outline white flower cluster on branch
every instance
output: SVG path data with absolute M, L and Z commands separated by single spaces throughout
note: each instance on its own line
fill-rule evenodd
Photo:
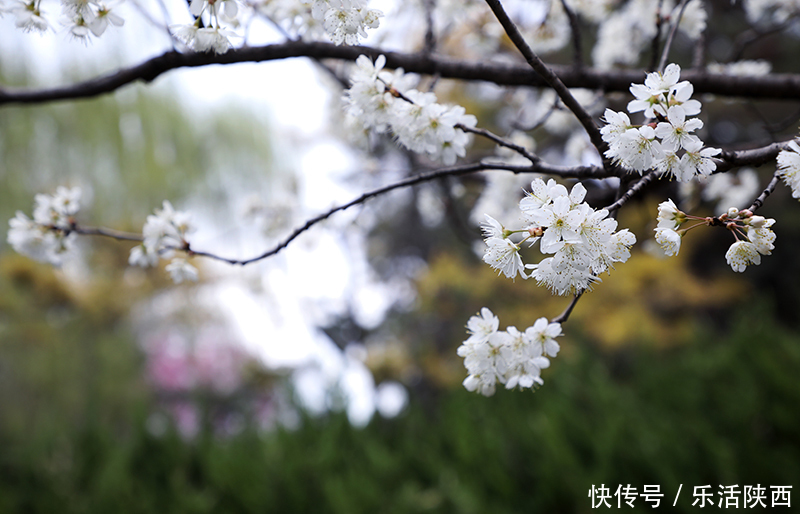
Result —
M 384 71 L 385 58 L 382 54 L 374 63 L 367 57 L 363 55 L 356 60 L 356 70 L 352 78 L 352 85 L 345 95 L 348 113 L 359 121 L 365 128 L 381 132 L 391 132 L 403 146 L 415 152 L 425 154 L 442 161 L 447 165 L 455 164 L 457 157 L 464 157 L 470 136 L 459 127 L 474 128 L 477 123 L 475 116 L 467 114 L 462 106 L 446 106 L 438 103 L 435 93 L 423 92 L 410 88 L 416 79 L 405 74 L 401 68 L 393 72 Z
M 507 389 L 520 388 L 532 388 L 536 385 L 542 385 L 541 370 L 549 367 L 550 363 L 549 357 L 555 357 L 561 347 L 554 339 L 562 334 L 561 324 L 557 323 L 549 323 L 546 318 L 539 318 L 533 325 L 522 331 L 512 326 L 503 331 L 499 331 L 499 320 L 488 308 L 483 307 L 479 316 L 472 316 L 467 325 L 470 336 L 457 350 L 458 355 L 464 358 L 464 363 L 469 374 L 462 384 L 470 391 L 477 391 L 486 396 L 492 396 L 495 392 L 497 383 L 504 384 Z
M 72 37 L 85 42 L 93 35 L 99 37 L 105 32 L 109 25 L 118 26 L 124 25 L 124 20 L 117 12 L 117 5 L 122 2 L 107 3 L 97 0 L 60 0 L 62 13 L 61 23 L 67 27 Z M 51 28 L 51 23 L 47 20 L 45 12 L 41 8 L 41 0 L 30 0 L 28 1 L 18 1 L 9 10 L 16 18 L 15 25 L 26 32 L 45 32 Z
M 74 226 L 74 217 L 80 208 L 81 189 L 77 187 L 73 188 L 59 187 L 54 195 L 39 194 L 35 196 L 34 203 L 33 220 L 20 211 L 9 222 L 10 227 L 7 237 L 8 243 L 19 253 L 38 261 L 49 263 L 55 266 L 61 265 L 66 254 L 73 248 L 76 236 L 72 230 Z
M 172 259 L 176 250 L 188 250 L 188 244 L 186 236 L 194 230 L 189 213 L 175 210 L 169 201 L 164 200 L 162 209 L 156 209 L 154 214 L 148 216 L 143 227 L 143 242 L 132 249 L 129 258 L 129 265 L 147 267 L 156 265 L 161 258 Z M 175 283 L 198 280 L 198 270 L 182 258 L 174 258 L 166 268 Z
M 367 38 L 366 28 L 374 29 L 378 27 L 383 13 L 379 10 L 367 8 L 367 0 L 300 0 L 305 4 L 310 4 L 312 17 L 323 26 L 326 32 L 334 43 L 338 45 L 342 44 L 355 45 L 359 43 L 359 37 Z
M 637 240 L 627 228 L 616 232 L 617 220 L 608 217 L 609 213 L 606 209 L 595 210 L 584 201 L 586 190 L 582 184 L 576 183 L 570 192 L 562 185 L 551 179 L 547 183 L 538 178 L 531 182 L 531 191 L 518 203 L 526 227 L 518 230 L 508 230 L 487 214 L 483 229 L 487 248 L 483 261 L 512 279 L 518 274 L 527 279 L 524 269 L 532 269 L 529 276 L 558 295 L 579 294 L 600 280 L 597 275 L 609 271 L 615 262 L 625 262 L 630 256 L 630 248 Z M 544 258 L 537 264 L 524 264 L 520 253 L 523 242 L 533 246 L 538 240 L 541 253 L 554 256 Z M 517 243 L 510 240 L 513 234 L 523 234 L 523 239 Z
M 670 176 L 681 182 L 686 182 L 697 176 L 708 176 L 717 168 L 712 158 L 720 153 L 720 149 L 704 147 L 703 141 L 692 132 L 703 127 L 703 122 L 696 118 L 686 119 L 700 113 L 701 105 L 699 101 L 692 99 L 693 87 L 689 81 L 679 82 L 681 68 L 676 64 L 669 64 L 663 74 L 656 72 L 648 74 L 644 84 L 632 84 L 630 90 L 636 99 L 628 104 L 628 113 L 644 112 L 645 118 L 658 120 L 637 126 L 632 124 L 627 114 L 607 109 L 605 113 L 606 124 L 601 130 L 602 138 L 610 145 L 605 155 L 624 167 L 642 174 L 647 170 L 654 169 L 663 175 Z
M 265 15 L 281 26 L 288 26 L 291 31 L 299 35 L 314 36 L 323 32 L 336 44 L 358 45 L 360 38 L 367 37 L 366 29 L 378 28 L 383 12 L 368 8 L 367 0 L 265 0 L 252 4 L 256 11 Z M 236 0 L 192 0 L 190 10 L 195 19 L 194 23 L 172 25 L 170 29 L 174 37 L 196 52 L 213 52 L 219 54 L 227 52 L 232 46 L 230 39 L 238 35 L 229 28 L 242 25 L 242 10 Z
M 729 208 L 727 212 L 718 217 L 698 217 L 687 214 L 680 210 L 671 199 L 660 204 L 657 217 L 656 240 L 667 256 L 676 256 L 679 252 L 682 238 L 688 231 L 701 226 L 722 226 L 731 231 L 735 240 L 726 253 L 726 261 L 735 272 L 742 272 L 751 264 L 760 265 L 762 255 L 771 255 L 776 237 L 771 228 L 776 220 L 756 215 L 748 209 L 740 210 L 735 207 Z M 681 226 L 688 221 L 695 221 L 693 225 L 682 229 Z

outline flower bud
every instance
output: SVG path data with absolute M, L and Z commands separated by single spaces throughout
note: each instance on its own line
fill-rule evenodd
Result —
M 537 226 L 538 227 L 529 227 L 528 230 L 530 236 L 535 237 L 540 237 L 543 235 L 544 231 L 542 228 Z
M 734 207 L 730 207 L 727 212 L 728 217 L 732 219 L 737 217 L 739 216 L 739 212 L 738 208 Z
M 766 220 L 767 219 L 762 216 L 753 216 L 746 220 L 747 224 L 756 229 L 764 227 Z

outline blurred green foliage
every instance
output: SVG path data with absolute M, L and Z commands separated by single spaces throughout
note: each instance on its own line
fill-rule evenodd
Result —
M 501 392 L 489 399 L 459 391 L 438 393 L 431 402 L 414 397 L 406 412 L 394 420 L 375 419 L 364 429 L 353 428 L 342 414 L 304 419 L 299 428 L 259 432 L 251 425 L 242 432 L 222 438 L 206 431 L 187 441 L 169 429 L 165 434 L 148 430 L 148 413 L 136 374 L 119 372 L 118 357 L 101 351 L 108 346 L 105 336 L 77 340 L 84 334 L 72 329 L 76 340 L 63 342 L 73 351 L 89 343 L 97 358 L 88 379 L 104 386 L 83 389 L 80 404 L 92 403 L 91 413 L 74 422 L 75 409 L 58 410 L 59 395 L 26 401 L 38 414 L 33 426 L 19 427 L 4 415 L 0 430 L 0 512 L 63 513 L 204 513 L 271 512 L 360 513 L 457 512 L 461 513 L 588 512 L 590 485 L 659 485 L 665 494 L 664 504 L 671 505 L 679 484 L 684 484 L 676 512 L 691 512 L 693 485 L 762 485 L 793 485 L 800 479 L 800 423 L 797 407 L 800 397 L 795 378 L 800 364 L 800 339 L 777 326 L 767 311 L 743 313 L 727 336 L 701 331 L 683 349 L 643 349 L 607 352 L 585 340 L 570 339 L 571 350 L 555 360 L 541 392 Z M 39 361 L 50 362 L 59 372 L 50 375 L 49 393 L 80 388 L 88 373 L 70 364 L 65 347 L 38 347 Z M 3 345 L 3 363 L 17 365 Z M 115 409 L 123 398 L 128 404 L 121 412 Z M 639 499 L 637 511 L 650 511 Z

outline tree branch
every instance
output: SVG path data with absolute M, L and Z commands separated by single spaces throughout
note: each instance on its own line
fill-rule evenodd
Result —
M 753 212 L 754 212 L 762 206 L 767 197 L 771 195 L 774 191 L 780 179 L 780 173 L 776 172 L 767 186 L 759 196 L 759 197 L 754 200 L 752 205 L 748 209 Z
M 658 69 L 659 73 L 664 71 L 670 50 L 686 7 L 691 0 L 683 0 L 677 17 L 674 21 L 672 25 L 663 49 L 659 63 Z
M 557 317 L 552 319 L 551 322 L 560 323 L 565 323 L 568 319 L 577 303 L 582 296 L 583 295 L 583 291 L 574 296 L 572 300 L 565 310 Z
M 613 164 L 605 155 L 608 145 L 602 138 L 600 132 L 593 119 L 574 97 L 557 75 L 535 54 L 524 39 L 514 23 L 509 17 L 498 0 L 485 0 L 513 43 L 536 73 L 540 75 L 558 95 L 567 108 L 571 110 L 581 124 L 603 160 L 605 168 L 609 170 L 613 169 Z
M 252 62 L 262 62 L 300 57 L 354 61 L 363 54 L 375 59 L 382 54 L 386 56 L 387 68 L 393 69 L 401 67 L 408 72 L 469 81 L 484 81 L 506 86 L 546 87 L 550 84 L 531 67 L 485 61 L 463 61 L 435 55 L 426 56 L 412 53 L 388 52 L 377 48 L 358 46 L 349 47 L 320 42 L 291 41 L 278 44 L 236 49 L 220 55 L 208 53 L 181 53 L 173 50 L 143 62 L 97 78 L 74 84 L 54 88 L 32 89 L 0 87 L 0 105 L 16 103 L 23 104 L 89 98 L 109 93 L 135 82 L 150 82 L 173 69 Z M 702 70 L 682 70 L 681 78 L 692 82 L 696 94 L 710 93 L 720 96 L 781 100 L 800 100 L 800 74 L 774 74 L 756 77 L 709 74 Z M 645 70 L 603 70 L 553 65 L 549 69 L 559 77 L 566 87 L 577 87 L 607 91 L 628 92 L 631 83 L 641 82 Z
M 603 208 L 611 212 L 617 210 L 625 204 L 637 194 L 645 187 L 658 177 L 658 172 L 652 171 L 645 175 L 625 192 L 620 198 L 608 206 Z
M 527 148 L 502 138 L 491 132 L 485 129 L 468 127 L 462 124 L 458 124 L 454 127 L 462 130 L 462 131 L 476 134 L 486 138 L 496 143 L 497 145 L 508 148 L 518 153 L 529 160 L 534 164 L 540 161 L 539 157 L 532 153 Z
M 500 162 L 481 161 L 481 162 L 452 167 L 419 174 L 363 194 L 350 202 L 335 207 L 315 217 L 309 219 L 278 244 L 260 255 L 246 259 L 235 259 L 223 257 L 210 252 L 196 250 L 187 242 L 184 248 L 169 248 L 173 250 L 184 251 L 191 255 L 204 257 L 234 265 L 245 265 L 262 260 L 276 254 L 286 247 L 300 235 L 315 225 L 336 213 L 365 202 L 370 199 L 387 193 L 394 190 L 449 176 L 458 176 L 483 171 L 509 171 L 515 173 L 545 173 L 566 178 L 605 178 L 610 175 L 602 168 L 595 166 L 586 166 L 568 167 L 552 165 L 538 161 L 527 166 L 513 165 Z M 80 235 L 103 236 L 119 240 L 140 242 L 144 239 L 142 235 L 130 233 L 99 227 L 84 227 L 75 224 L 68 230 Z M 55 227 L 48 227 L 54 230 L 62 230 Z
M 85 227 L 74 225 L 69 231 L 80 235 L 101 236 L 112 238 L 117 240 L 141 242 L 144 240 L 143 236 L 139 234 L 129 233 L 101 227 Z
M 573 49 L 573 65 L 577 68 L 581 68 L 585 65 L 583 55 L 581 31 L 577 14 L 571 9 L 567 3 L 567 0 L 561 0 L 561 4 L 569 19 Z
M 720 156 L 720 159 L 715 159 L 717 166 L 715 173 L 719 173 L 724 172 L 736 167 L 745 166 L 753 166 L 757 167 L 776 158 L 779 152 L 784 149 L 788 148 L 788 141 L 783 142 L 778 142 L 759 148 L 747 150 L 733 151 L 723 151 Z

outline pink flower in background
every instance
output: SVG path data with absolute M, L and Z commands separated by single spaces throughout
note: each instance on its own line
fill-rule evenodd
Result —
M 204 389 L 223 394 L 230 394 L 242 385 L 241 373 L 248 359 L 244 352 L 226 339 L 224 331 L 211 329 L 203 332 L 193 341 L 180 334 L 172 333 L 159 333 L 150 340 L 146 347 L 148 377 L 157 389 L 168 392 L 190 391 L 194 389 Z

